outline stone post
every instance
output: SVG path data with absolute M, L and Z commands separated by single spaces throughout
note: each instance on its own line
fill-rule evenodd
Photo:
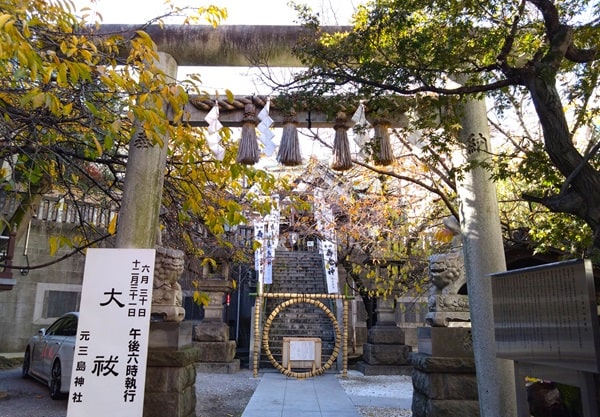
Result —
M 405 344 L 405 335 L 403 330 L 395 324 L 395 314 L 394 301 L 393 297 L 384 298 L 380 297 L 377 303 L 377 323 L 367 331 L 367 342 L 363 346 L 363 362 L 359 362 L 357 368 L 365 375 L 409 375 L 412 369 L 408 361 L 412 347 Z
M 462 239 L 472 326 L 473 343 L 481 417 L 516 417 L 516 397 L 513 362 L 496 358 L 496 352 L 492 304 L 491 280 L 488 274 L 506 270 L 498 207 L 495 187 L 487 170 L 479 165 L 463 173 L 463 178 L 457 179 L 457 191 L 460 203 Z M 489 157 L 490 139 L 485 102 L 481 99 L 467 101 L 462 107 L 460 138 L 464 146 L 461 158 L 463 162 L 474 161 L 483 161 Z
M 195 417 L 195 383 L 196 373 L 194 365 L 199 352 L 191 346 L 191 328 L 180 322 L 183 318 L 180 296 L 181 292 L 177 282 L 180 272 L 160 277 L 161 282 L 155 290 L 152 312 L 154 320 L 158 318 L 161 322 L 151 322 L 144 403 L 144 417 Z M 168 137 L 164 138 L 162 146 L 149 142 L 138 128 L 134 133 L 130 142 L 122 203 L 119 214 L 116 241 L 116 248 L 155 248 L 158 240 L 159 220 L 159 210 L 161 205 L 168 144 Z M 157 67 L 171 77 L 175 78 L 177 74 L 177 63 L 170 55 L 159 52 Z M 157 266 L 161 261 L 161 251 L 157 249 Z M 158 301 L 156 308 L 154 301 L 155 297 Z
M 229 268 L 227 262 L 222 262 L 220 276 L 207 277 L 208 273 L 205 271 L 203 278 L 198 281 L 198 290 L 209 294 L 209 303 L 204 309 L 204 318 L 201 323 L 195 325 L 193 331 L 193 345 L 199 348 L 201 352 L 201 357 L 196 365 L 197 369 L 203 372 L 232 373 L 239 371 L 240 367 L 240 360 L 235 360 L 236 348 L 236 340 L 229 340 L 229 326 L 224 321 L 224 303 L 225 295 L 233 290 L 232 282 L 229 278 Z
M 116 237 L 116 248 L 154 248 L 158 242 L 159 214 L 162 197 L 169 137 L 165 137 L 162 146 L 154 145 L 148 140 L 140 129 L 136 129 L 130 142 L 128 156 L 123 195 L 118 218 L 118 231 Z M 171 77 L 176 78 L 177 74 L 177 63 L 170 55 L 159 52 L 159 61 L 156 66 Z

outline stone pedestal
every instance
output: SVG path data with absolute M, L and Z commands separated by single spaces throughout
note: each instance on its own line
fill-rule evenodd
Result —
M 209 305 L 204 308 L 205 312 L 204 318 L 202 322 L 194 326 L 193 333 L 193 345 L 201 350 L 201 356 L 196 366 L 197 371 L 203 372 L 226 373 L 233 373 L 239 371 L 240 367 L 240 361 L 235 359 L 236 349 L 236 342 L 229 339 L 229 326 L 223 321 L 224 311 L 224 306 L 223 301 L 226 293 L 232 291 L 232 285 L 231 281 L 223 279 L 207 279 L 198 281 L 198 289 L 209 294 Z
M 436 357 L 473 358 L 473 347 L 471 329 L 467 327 L 417 327 L 418 347 L 418 352 L 430 355 Z
M 414 389 L 412 407 L 413 417 L 476 417 L 480 416 L 477 385 L 470 328 L 425 327 L 418 329 L 418 340 L 419 352 L 409 354 L 409 362 L 414 367 L 412 376 Z
M 365 375 L 407 375 L 411 373 L 412 368 L 408 363 L 408 355 L 411 351 L 412 347 L 405 344 L 405 338 L 404 331 L 400 328 L 396 327 L 394 301 L 391 297 L 386 299 L 378 299 L 377 310 L 377 324 L 368 330 L 367 337 L 367 342 L 363 346 L 363 362 L 357 363 L 357 368 Z
M 195 364 L 200 356 L 200 349 L 192 346 L 191 333 L 192 328 L 189 323 L 181 322 L 152 322 L 150 328 L 150 333 L 143 417 L 195 417 L 196 397 L 196 391 L 195 387 L 196 373 Z
M 405 339 L 403 330 L 396 326 L 391 324 L 379 324 L 368 330 L 367 342 L 363 347 L 363 362 L 357 363 L 357 368 L 365 375 L 408 375 L 412 371 L 412 367 L 408 361 L 408 356 L 412 349 L 411 346 L 405 345 Z

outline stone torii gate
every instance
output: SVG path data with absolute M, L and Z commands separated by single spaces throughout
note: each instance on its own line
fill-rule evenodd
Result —
M 501 239 L 498 215 L 494 210 L 495 192 L 487 171 L 475 170 L 466 173 L 459 189 L 461 204 L 464 250 L 471 309 L 477 313 L 472 319 L 475 356 L 481 413 L 482 417 L 516 416 L 514 381 L 511 370 L 513 364 L 497 359 L 493 331 L 491 293 L 488 274 L 505 269 L 503 256 L 497 244 Z M 223 26 L 216 28 L 201 26 L 166 26 L 163 30 L 157 26 L 143 28 L 155 42 L 165 69 L 170 74 L 176 73 L 177 65 L 202 66 L 218 65 L 223 66 L 250 66 L 255 62 L 267 62 L 272 66 L 299 66 L 298 62 L 290 53 L 293 45 L 303 28 L 292 26 Z M 118 239 L 118 247 L 152 248 L 155 241 L 152 230 L 156 230 L 157 216 L 162 190 L 162 174 L 167 152 L 158 147 L 139 149 L 132 146 L 129 157 L 144 162 L 132 172 L 128 163 L 125 189 L 127 194 L 134 194 L 136 189 L 150 190 L 147 186 L 153 186 L 152 204 L 155 214 L 142 219 L 134 214 L 148 211 L 149 195 L 144 199 L 136 199 L 134 195 L 124 199 L 125 212 L 120 221 L 120 230 L 132 228 L 132 232 Z M 489 139 L 489 133 L 482 126 L 486 124 L 485 108 L 480 105 L 467 106 L 468 113 L 463 122 L 461 137 L 467 142 L 472 137 L 483 135 Z M 120 32 L 133 35 L 140 27 L 129 25 L 103 25 L 100 32 L 109 33 Z M 190 104 L 191 123 L 203 126 L 206 110 Z M 233 126 L 241 120 L 238 113 L 234 120 L 227 120 L 225 113 L 220 119 L 223 124 Z M 329 27 L 330 31 L 344 31 L 347 27 Z M 308 123 L 308 118 L 298 115 L 299 123 Z M 234 108 L 228 112 L 232 117 L 242 109 Z M 311 113 L 311 121 L 313 125 L 319 117 Z M 477 153 L 484 153 L 485 149 L 477 147 Z M 152 415 L 151 410 L 145 410 L 145 415 Z M 275 113 L 270 117 L 280 120 Z M 486 226 L 481 230 L 477 229 L 482 225 Z M 472 154 L 468 158 L 478 157 Z

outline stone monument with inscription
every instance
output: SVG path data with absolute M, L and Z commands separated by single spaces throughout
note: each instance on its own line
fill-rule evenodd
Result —
M 519 415 L 529 414 L 525 386 L 522 382 L 526 376 L 565 384 L 579 388 L 583 417 L 597 417 L 600 412 L 600 330 L 598 293 L 600 289 L 600 283 L 595 280 L 591 260 L 578 259 L 491 274 L 495 337 L 498 357 L 515 361 L 516 396 Z

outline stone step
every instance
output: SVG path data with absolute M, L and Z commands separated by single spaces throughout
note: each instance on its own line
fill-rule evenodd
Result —
M 308 303 L 297 303 L 282 309 L 272 321 L 269 333 L 269 348 L 273 357 L 281 363 L 282 338 L 291 336 L 306 337 L 318 337 L 322 339 L 322 358 L 323 364 L 330 356 L 335 343 L 335 333 L 331 321 L 322 309 Z M 315 252 L 293 252 L 277 251 L 273 264 L 273 282 L 269 289 L 270 293 L 322 294 L 326 292 L 326 286 L 322 256 Z M 282 299 L 268 299 L 266 305 L 266 317 L 285 300 Z M 261 366 L 270 363 L 263 352 L 260 361 Z M 320 300 L 332 311 L 332 303 L 328 300 Z

